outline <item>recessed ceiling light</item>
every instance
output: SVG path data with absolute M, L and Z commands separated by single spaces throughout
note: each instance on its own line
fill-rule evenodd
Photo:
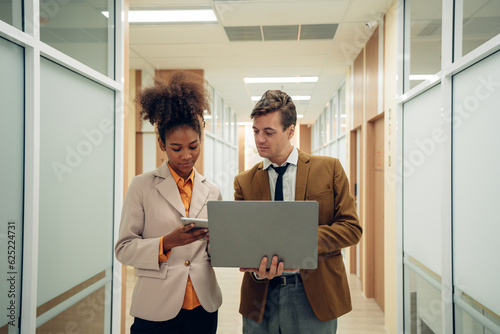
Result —
M 217 17 L 212 9 L 204 9 L 182 10 L 178 10 L 130 10 L 128 13 L 128 19 L 129 23 L 172 23 L 195 22 L 217 22 Z M 102 12 L 103 16 L 109 17 L 109 12 Z
M 311 99 L 311 96 L 291 96 L 292 100 L 297 101 L 307 101 Z M 261 98 L 261 96 L 252 96 L 251 99 L 253 101 L 259 101 Z
M 245 83 L 300 83 L 315 82 L 319 81 L 317 76 L 313 76 L 305 77 L 295 76 L 297 77 L 245 77 L 243 78 Z

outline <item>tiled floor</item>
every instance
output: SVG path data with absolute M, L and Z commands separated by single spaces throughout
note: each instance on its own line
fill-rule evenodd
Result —
M 384 314 L 374 300 L 365 298 L 360 288 L 360 280 L 355 276 L 350 274 L 349 279 L 353 305 L 353 311 L 341 317 L 338 323 L 338 334 L 387 334 L 384 324 Z M 215 268 L 219 284 L 222 290 L 223 296 L 223 303 L 219 311 L 219 317 L 218 334 L 240 334 L 242 323 L 241 317 L 238 312 L 239 302 L 240 287 L 242 276 L 238 269 L 228 268 Z M 134 269 L 128 266 L 127 271 L 127 313 L 130 307 L 130 300 L 135 280 Z M 133 320 L 131 316 L 127 316 L 127 333 Z
M 348 277 L 350 287 L 353 310 L 340 318 L 339 317 L 337 334 L 386 334 L 388 333 L 384 325 L 384 313 L 373 298 L 366 298 L 362 292 L 359 278 L 351 273 Z

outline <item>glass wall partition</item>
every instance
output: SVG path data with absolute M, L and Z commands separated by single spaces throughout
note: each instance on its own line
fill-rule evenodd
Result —
M 26 0 L 2 0 L 0 4 L 0 66 L 1 136 L 0 239 L 1 258 L 0 307 L 4 310 L 0 316 L 0 333 L 120 333 L 120 287 L 112 289 L 113 278 L 121 278 L 121 268 L 113 257 L 114 232 L 119 223 L 116 217 L 122 202 L 122 157 L 123 85 L 123 38 L 123 29 L 121 20 L 115 20 L 115 11 L 122 13 L 123 1 L 105 0 L 80 1 Z
M 332 124 L 331 129 L 332 127 L 331 133 L 331 137 L 327 139 L 332 140 L 338 137 L 340 134 L 338 130 L 339 121 L 339 107 L 338 102 L 339 98 L 338 96 L 334 96 L 331 101 L 330 105 L 329 106 L 329 113 L 332 115 L 331 120 Z
M 339 129 L 339 135 L 343 135 L 346 134 L 347 128 L 347 121 L 346 98 L 346 94 L 345 85 L 342 85 L 339 91 L 339 97 L 338 101 L 339 105 L 339 114 L 340 118 L 338 122 L 340 126 Z
M 114 179 L 114 92 L 98 84 L 48 60 L 41 60 L 41 141 L 40 206 L 37 324 L 37 334 L 63 331 L 68 322 L 83 332 L 106 333 L 110 330 L 110 301 L 105 298 L 111 290 L 113 251 L 113 203 Z M 99 307 L 93 309 L 93 302 Z
M 314 123 L 312 131 L 312 154 L 331 156 L 339 159 L 345 167 L 347 143 L 345 135 L 346 131 L 346 119 L 345 100 L 345 84 L 343 84 L 336 92 L 334 96 L 330 100 L 325 107 L 323 111 Z
M 500 1 L 491 1 L 463 0 L 456 3 L 457 19 L 455 23 L 456 31 L 459 32 L 456 45 L 462 49 L 456 49 L 455 60 L 459 59 L 463 55 L 467 54 L 499 34 L 500 34 Z M 460 14 L 462 14 L 462 20 L 460 20 Z
M 222 194 L 224 200 L 234 200 L 234 194 L 233 181 L 238 172 L 238 143 L 236 115 L 229 105 L 226 104 L 224 100 L 215 89 L 213 89 L 214 103 L 212 111 L 212 117 L 205 130 L 204 155 L 204 176 L 211 181 L 215 183 L 220 187 Z
M 398 57 L 400 61 L 398 75 L 405 79 L 398 86 L 398 121 L 401 125 L 398 135 L 400 173 L 398 192 L 401 251 L 397 254 L 402 260 L 398 271 L 402 297 L 399 301 L 400 314 L 398 330 L 405 333 L 500 333 L 500 291 L 497 287 L 500 276 L 498 257 L 500 250 L 496 237 L 500 232 L 498 220 L 495 213 L 500 182 L 497 176 L 500 165 L 497 144 L 500 140 L 498 133 L 500 96 L 498 92 L 500 85 L 500 28 L 499 24 L 500 6 L 497 1 L 429 1 L 405 0 L 398 6 L 402 35 Z M 435 76 L 424 85 L 416 85 L 429 77 L 412 80 L 411 76 L 424 73 Z
M 407 33 L 408 38 L 405 42 L 405 50 L 406 58 L 410 60 L 405 63 L 405 85 L 404 90 L 407 91 L 424 81 L 433 79 L 434 75 L 441 70 L 442 12 L 442 1 L 428 0 L 423 0 L 419 1 L 405 1 L 406 16 L 410 19 L 405 24 L 405 30 L 410 30 Z
M 19 0 L 4 0 L 0 2 L 0 20 L 5 22 L 11 25 L 20 30 L 23 30 L 23 1 Z
M 500 157 L 498 153 L 500 114 L 499 106 L 500 102 L 500 73 L 498 69 L 500 65 L 500 51 L 459 73 L 453 77 L 453 182 L 453 266 L 455 314 L 456 333 L 500 333 L 500 290 L 497 285 L 500 280 L 500 265 L 496 265 L 500 251 L 500 244 L 496 238 L 500 233 L 499 219 L 495 209 L 498 204 Z
M 41 41 L 94 69 L 99 72 L 110 77 L 114 77 L 114 63 L 109 59 L 113 59 L 114 47 L 114 7 L 113 2 L 106 0 L 80 1 L 66 1 L 40 0 L 40 35 Z
M 17 333 L 18 329 L 21 306 L 21 297 L 23 233 L 24 222 L 23 217 L 24 202 L 23 198 L 24 178 L 24 121 L 25 117 L 24 108 L 24 52 L 23 48 L 0 37 L 0 96 L 2 115 L 2 120 L 0 124 L 0 171 L 0 225 L 0 310 L 0 333 Z
M 325 139 L 326 141 L 330 141 L 333 137 L 332 132 L 332 124 L 333 122 L 332 117 L 332 113 L 330 103 L 327 103 L 327 104 L 324 109 L 325 119 Z
M 211 111 L 210 114 L 205 113 L 204 117 L 205 123 L 205 131 L 207 131 L 213 133 L 213 119 L 215 111 L 215 95 L 214 88 L 209 84 L 207 84 L 207 88 L 210 98 L 210 107 Z
M 215 93 L 215 102 L 213 112 L 214 131 L 213 133 L 217 136 L 221 138 L 223 137 L 223 122 L 224 106 L 224 102 L 221 96 L 216 92 Z
M 422 328 L 429 328 L 433 333 L 440 332 L 442 324 L 441 307 L 441 235 L 442 199 L 443 179 L 441 173 L 437 172 L 443 170 L 443 143 L 446 139 L 441 133 L 441 115 L 440 110 L 441 86 L 438 85 L 405 103 L 403 109 L 403 138 L 404 146 L 402 172 L 403 192 L 403 232 L 404 276 L 405 322 L 405 333 L 413 334 L 420 333 L 427 333 Z

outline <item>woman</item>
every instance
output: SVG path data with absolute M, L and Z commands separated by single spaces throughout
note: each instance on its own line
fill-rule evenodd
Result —
M 130 333 L 216 333 L 217 323 L 217 311 L 222 302 L 222 296 L 208 255 L 208 229 L 193 229 L 194 224 L 183 226 L 180 217 L 207 218 L 206 202 L 210 200 L 221 200 L 221 193 L 216 185 L 208 181 L 193 168 L 200 153 L 200 144 L 204 110 L 209 110 L 209 104 L 203 80 L 188 72 L 175 72 L 167 83 L 156 82 L 155 86 L 144 90 L 140 99 L 142 120 L 149 120 L 158 130 L 158 142 L 162 150 L 166 152 L 168 161 L 154 171 L 135 176 L 129 187 L 123 206 L 119 236 L 115 248 L 117 260 L 124 264 L 136 267 L 138 279 L 133 293 L 130 314 L 135 317 Z

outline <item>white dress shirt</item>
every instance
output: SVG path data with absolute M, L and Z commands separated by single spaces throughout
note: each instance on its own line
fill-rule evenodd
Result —
M 295 194 L 296 178 L 298 158 L 298 151 L 296 147 L 293 147 L 292 151 L 282 166 L 286 163 L 289 164 L 283 176 L 283 197 L 284 201 L 295 201 Z M 275 167 L 282 167 L 272 162 L 266 157 L 263 162 L 263 168 L 267 169 L 268 173 L 271 197 L 274 200 L 276 182 L 277 180 L 278 174 L 273 168 L 269 168 L 271 165 Z M 281 275 L 294 275 L 300 272 L 298 271 L 286 271 Z
M 298 156 L 298 151 L 294 146 L 293 149 L 286 161 L 282 166 L 286 163 L 290 164 L 283 175 L 283 197 L 284 201 L 294 201 L 295 199 L 296 174 L 297 170 Z M 267 157 L 263 161 L 263 168 L 267 169 L 268 173 L 271 196 L 272 199 L 274 199 L 275 192 L 275 188 L 278 175 L 276 171 L 272 168 L 269 168 L 271 165 L 275 167 L 281 167 L 276 164 L 271 162 Z

